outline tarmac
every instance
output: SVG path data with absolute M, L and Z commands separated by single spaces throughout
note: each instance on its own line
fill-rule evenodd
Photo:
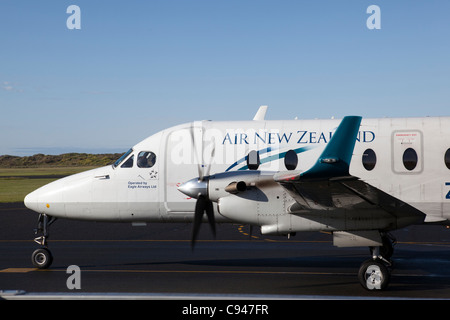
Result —
M 193 251 L 190 245 L 191 224 L 153 224 L 137 227 L 130 224 L 85 222 L 59 219 L 50 228 L 49 248 L 54 256 L 53 265 L 47 270 L 35 269 L 31 263 L 31 253 L 40 246 L 33 242 L 38 215 L 19 204 L 0 204 L 0 298 L 15 300 L 41 299 L 58 300 L 90 299 L 95 300 L 254 300 L 264 301 L 271 300 L 437 300 L 450 298 L 450 230 L 441 226 L 412 226 L 392 233 L 397 239 L 393 258 L 394 262 L 389 287 L 383 292 L 365 291 L 358 282 L 357 275 L 360 264 L 369 257 L 369 248 L 337 248 L 332 245 L 332 236 L 326 233 L 316 232 L 299 233 L 294 237 L 263 237 L 255 227 L 250 236 L 248 226 L 236 224 L 218 224 L 217 238 L 213 240 L 208 224 L 202 225 L 199 239 Z M 71 274 L 67 268 L 72 265 L 79 266 L 78 282 L 80 289 L 70 289 Z

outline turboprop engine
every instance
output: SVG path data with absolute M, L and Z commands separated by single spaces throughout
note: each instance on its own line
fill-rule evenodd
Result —
M 197 199 L 194 222 L 194 228 L 192 242 L 194 243 L 205 211 L 214 233 L 215 231 L 213 210 L 212 202 L 216 202 L 219 214 L 234 221 L 252 225 L 271 226 L 275 223 L 279 225 L 279 221 L 273 221 L 275 216 L 286 213 L 286 208 L 285 204 L 286 194 L 285 190 L 273 179 L 275 172 L 259 171 L 243 171 L 225 172 L 203 177 L 202 179 L 196 178 L 188 181 L 179 187 L 179 191 L 193 198 Z

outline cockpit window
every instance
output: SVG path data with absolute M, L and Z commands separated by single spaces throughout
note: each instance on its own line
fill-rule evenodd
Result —
M 132 168 L 133 166 L 134 159 L 134 155 L 133 155 L 125 161 L 121 166 L 121 168 Z
M 120 157 L 113 165 L 114 168 L 120 165 L 129 155 L 130 154 L 133 152 L 133 149 L 130 149 Z
M 137 163 L 138 167 L 143 168 L 150 168 L 155 164 L 156 160 L 156 156 L 153 152 L 147 151 L 143 151 L 139 153 Z

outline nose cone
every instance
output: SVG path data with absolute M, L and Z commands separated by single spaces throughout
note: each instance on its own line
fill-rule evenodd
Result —
M 188 181 L 183 184 L 179 187 L 178 188 L 179 191 L 193 198 L 198 198 L 199 196 L 203 196 L 207 197 L 208 195 L 208 183 L 207 179 L 205 179 L 201 181 L 197 178 Z
M 24 202 L 25 206 L 29 209 L 38 212 L 38 194 L 37 190 L 30 193 L 25 197 Z
M 109 176 L 111 168 L 110 166 L 90 170 L 60 179 L 43 186 L 27 195 L 23 201 L 26 207 L 41 214 L 46 214 L 50 216 L 59 218 L 86 219 L 104 219 L 110 217 L 105 213 L 107 209 L 103 209 L 106 200 L 115 199 L 115 189 L 111 189 L 110 182 Z M 92 210 L 98 210 L 96 217 Z M 94 182 L 97 183 L 97 189 L 94 188 Z M 94 194 L 97 196 L 94 203 Z
M 64 216 L 65 212 L 64 206 L 62 202 L 62 195 L 63 183 L 58 180 L 54 182 L 48 184 L 28 194 L 24 199 L 24 203 L 27 208 L 34 211 L 38 213 L 48 214 L 57 217 Z

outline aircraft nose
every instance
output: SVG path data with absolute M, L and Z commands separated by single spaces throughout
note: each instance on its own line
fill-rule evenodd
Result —
M 25 206 L 29 209 L 37 212 L 39 210 L 38 207 L 38 194 L 37 190 L 30 193 L 25 197 L 24 202 Z
M 26 195 L 24 199 L 24 203 L 27 208 L 41 214 L 47 214 L 53 216 L 61 217 L 65 215 L 65 210 L 63 202 L 62 204 L 63 190 L 63 183 L 56 181 L 43 186 L 32 192 Z

